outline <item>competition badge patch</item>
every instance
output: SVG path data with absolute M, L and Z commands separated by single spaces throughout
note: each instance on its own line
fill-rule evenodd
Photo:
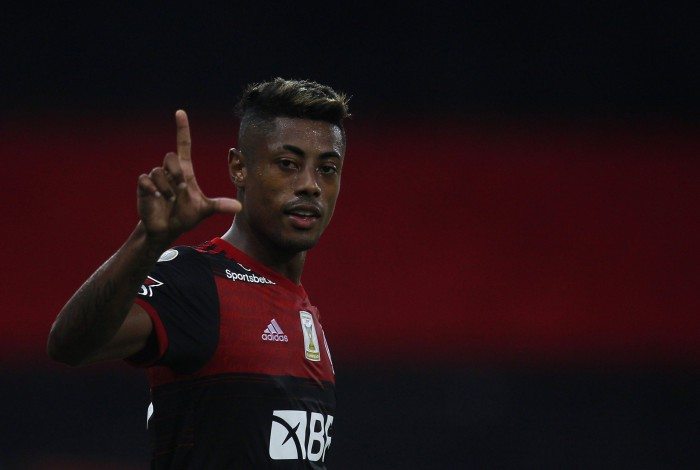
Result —
M 320 361 L 320 350 L 318 338 L 312 314 L 303 310 L 299 311 L 304 342 L 305 358 L 312 361 Z
M 178 256 L 179 252 L 175 249 L 170 249 L 161 254 L 161 255 L 157 261 L 158 262 L 163 262 L 170 261 L 174 259 Z

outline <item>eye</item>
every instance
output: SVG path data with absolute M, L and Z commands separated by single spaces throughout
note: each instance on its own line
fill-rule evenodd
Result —
M 300 169 L 298 165 L 294 160 L 290 159 L 282 159 L 278 161 L 278 164 L 282 169 L 287 170 L 295 170 Z
M 329 175 L 338 173 L 338 168 L 334 165 L 321 165 L 323 166 L 319 167 L 319 172 L 325 175 Z

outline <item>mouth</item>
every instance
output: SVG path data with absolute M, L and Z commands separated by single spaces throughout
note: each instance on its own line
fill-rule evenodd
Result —
M 295 204 L 283 211 L 290 219 L 292 226 L 299 229 L 307 230 L 313 227 L 321 217 L 322 213 L 318 206 L 310 204 Z

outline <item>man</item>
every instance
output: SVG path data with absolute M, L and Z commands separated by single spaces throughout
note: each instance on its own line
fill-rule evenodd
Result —
M 335 411 L 335 383 L 330 354 L 318 316 L 300 283 L 307 250 L 315 245 L 331 218 L 339 190 L 346 143 L 342 120 L 348 116 L 347 97 L 315 82 L 277 79 L 248 87 L 239 104 L 239 148 L 229 151 L 228 169 L 239 199 L 207 198 L 199 188 L 193 170 L 188 120 L 184 110 L 176 111 L 177 153 L 167 153 L 162 165 L 139 177 L 137 194 L 140 223 L 122 247 L 91 276 L 62 309 L 52 327 L 47 346 L 51 358 L 74 366 L 114 359 L 127 359 L 130 363 L 149 367 L 152 401 L 148 417 L 155 468 L 324 468 Z M 230 229 L 222 236 L 198 246 L 167 249 L 180 235 L 214 213 L 237 214 Z

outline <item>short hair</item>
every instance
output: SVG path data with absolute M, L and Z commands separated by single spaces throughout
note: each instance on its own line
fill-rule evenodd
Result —
M 277 117 L 299 118 L 324 121 L 338 126 L 344 134 L 343 119 L 350 117 L 348 105 L 349 98 L 346 94 L 338 92 L 327 86 L 307 80 L 284 79 L 279 77 L 269 81 L 252 84 L 246 87 L 241 98 L 237 104 L 236 111 L 241 120 L 239 141 L 248 125 L 255 123 L 256 127 L 272 121 Z

